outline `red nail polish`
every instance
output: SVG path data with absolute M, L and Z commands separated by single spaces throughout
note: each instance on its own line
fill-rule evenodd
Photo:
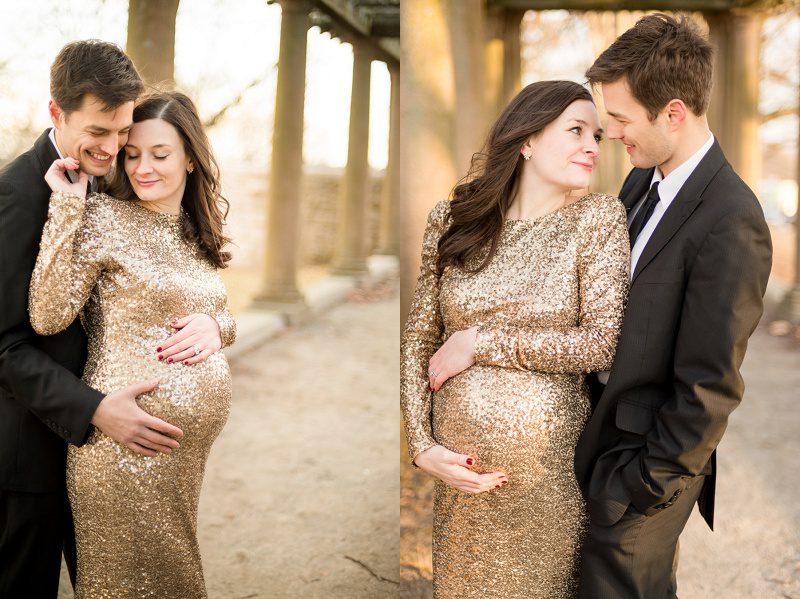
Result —
M 505 480 L 500 483 L 503 485 L 504 485 L 508 483 L 508 482 L 509 481 Z
M 173 361 L 173 359 L 172 358 L 168 358 L 167 361 L 167 363 L 172 363 Z
M 500 485 L 496 485 L 495 488 L 500 488 Z
M 162 347 L 158 347 L 157 350 L 157 352 L 161 352 L 162 351 Z
M 184 365 L 188 365 L 189 364 L 188 361 L 184 361 L 183 363 Z
M 163 360 L 163 355 L 159 355 L 158 358 L 159 361 Z
M 467 458 L 466 461 L 467 465 L 473 465 L 474 461 L 472 458 Z

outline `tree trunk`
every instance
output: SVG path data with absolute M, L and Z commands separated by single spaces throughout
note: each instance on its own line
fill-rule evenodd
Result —
M 127 41 L 127 54 L 131 57 L 144 80 L 149 84 L 164 84 L 171 87 L 174 83 L 174 64 L 175 24 L 179 0 L 129 0 L 129 7 Z

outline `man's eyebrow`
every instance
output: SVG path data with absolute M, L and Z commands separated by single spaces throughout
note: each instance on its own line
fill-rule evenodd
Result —
M 607 110 L 606 109 L 606 113 L 613 117 L 618 119 L 622 118 L 627 120 L 627 118 L 625 115 L 615 112 Z
M 85 130 L 89 130 L 93 132 L 102 133 L 107 133 L 110 131 L 103 127 L 95 125 L 88 125 Z M 126 131 L 132 129 L 132 124 L 130 124 L 120 130 L 121 131 Z

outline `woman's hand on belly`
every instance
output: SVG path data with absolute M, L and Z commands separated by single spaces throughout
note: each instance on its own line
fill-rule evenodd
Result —
M 508 483 L 508 477 L 503 473 L 499 471 L 481 474 L 472 471 L 469 467 L 474 465 L 476 460 L 474 456 L 456 453 L 447 449 L 441 445 L 434 445 L 417 455 L 414 461 L 419 468 L 450 486 L 466 493 L 476 494 L 493 490 Z
M 429 368 L 430 388 L 436 392 L 448 379 L 471 367 L 475 362 L 475 349 L 478 327 L 472 327 L 467 329 L 453 333 L 431 358 L 429 362 Z
M 171 326 L 178 331 L 164 341 L 156 350 L 158 354 L 158 359 L 170 362 L 182 362 L 186 365 L 194 364 L 205 360 L 220 349 L 222 345 L 220 330 L 217 321 L 212 317 L 206 314 L 192 314 L 182 318 L 173 320 Z

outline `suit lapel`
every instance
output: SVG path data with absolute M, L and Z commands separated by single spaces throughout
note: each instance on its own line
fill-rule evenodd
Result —
M 654 169 L 636 169 L 620 190 L 620 199 L 625 207 L 628 213 L 644 195 L 649 188 L 649 185 L 653 175 Z
M 49 137 L 49 129 L 47 129 L 39 137 L 34 144 L 34 151 L 40 166 L 42 174 L 43 176 L 55 160 L 59 158 L 58 152 Z
M 659 222 L 647 243 L 637 263 L 636 269 L 632 278 L 632 284 L 641 272 L 655 257 L 670 240 L 701 202 L 703 193 L 713 177 L 726 162 L 716 139 L 712 146 L 686 181 Z

